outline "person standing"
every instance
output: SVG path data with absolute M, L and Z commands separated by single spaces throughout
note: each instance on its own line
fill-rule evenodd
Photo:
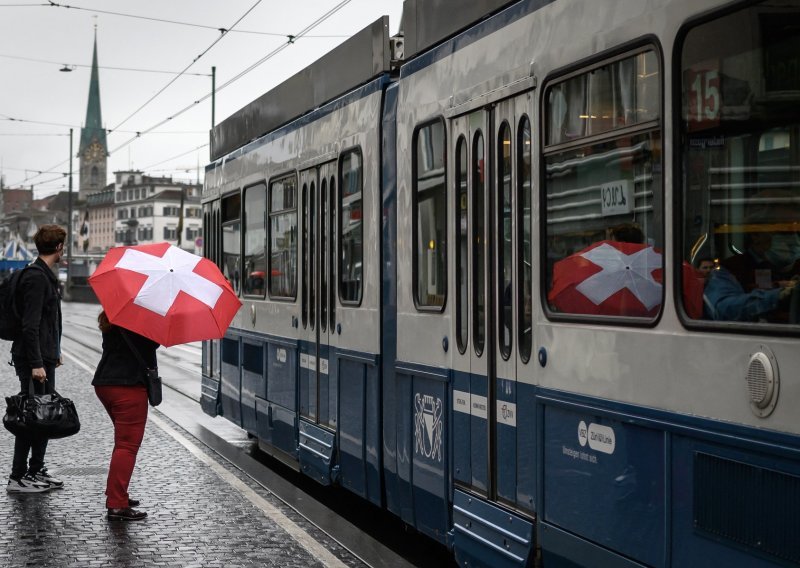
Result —
M 61 300 L 58 280 L 51 269 L 60 262 L 65 252 L 66 231 L 58 225 L 42 225 L 33 238 L 39 257 L 29 266 L 25 268 L 16 289 L 15 304 L 20 312 L 22 333 L 19 339 L 13 342 L 11 352 L 13 365 L 20 382 L 20 392 L 28 392 L 32 380 L 35 394 L 53 393 L 55 389 L 55 369 L 62 364 L 60 343 L 62 331 Z M 7 486 L 7 492 L 41 492 L 62 487 L 64 482 L 49 473 L 44 462 L 48 441 L 44 438 L 17 435 L 15 441 L 12 470 Z
M 92 382 L 97 396 L 108 412 L 114 427 L 114 447 L 111 458 L 105 494 L 109 520 L 137 521 L 145 519 L 148 513 L 134 509 L 140 502 L 129 497 L 128 489 L 138 453 L 144 434 L 148 411 L 148 397 L 146 385 L 146 370 L 140 362 L 140 358 L 148 368 L 157 368 L 156 352 L 159 344 L 145 337 L 111 324 L 103 310 L 98 317 L 99 328 L 102 332 L 102 354 Z

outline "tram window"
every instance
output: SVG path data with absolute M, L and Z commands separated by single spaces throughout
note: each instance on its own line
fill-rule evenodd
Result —
M 244 198 L 244 266 L 243 295 L 256 296 L 263 298 L 265 294 L 266 258 L 266 187 L 264 183 L 245 189 Z
M 469 245 L 468 200 L 468 167 L 467 144 L 465 137 L 461 135 L 456 146 L 455 161 L 457 167 L 455 183 L 456 189 L 456 208 L 457 213 L 456 222 L 456 284 L 457 288 L 456 299 L 456 334 L 458 351 L 463 354 L 467 350 L 468 334 L 468 249 Z
M 528 117 L 524 116 L 520 121 L 517 136 L 517 201 L 519 205 L 517 213 L 518 239 L 518 303 L 519 307 L 518 326 L 518 339 L 520 356 L 523 362 L 529 361 L 532 348 L 532 209 L 532 165 L 531 126 Z
M 504 359 L 508 359 L 511 353 L 513 330 L 512 299 L 514 295 L 512 273 L 512 243 L 513 239 L 512 226 L 512 165 L 511 130 L 508 122 L 503 122 L 500 127 L 497 139 L 497 186 L 499 195 L 497 208 L 498 224 L 501 233 L 498 237 L 497 271 L 501 278 L 501 291 L 499 317 L 499 335 L 498 339 L 500 354 Z
M 339 170 L 340 183 L 339 200 L 340 221 L 339 225 L 340 247 L 339 292 L 342 303 L 347 304 L 359 304 L 362 296 L 363 278 L 363 163 L 360 149 L 354 149 L 343 154 L 340 161 Z
M 309 230 L 308 253 L 308 271 L 307 276 L 309 283 L 309 326 L 314 331 L 316 324 L 317 260 L 317 250 L 316 246 L 317 238 L 317 222 L 316 205 L 317 201 L 316 182 L 312 180 L 309 186 L 309 215 L 308 220 Z
M 761 2 L 698 25 L 687 32 L 681 48 L 681 108 L 675 112 L 681 116 L 681 136 L 682 192 L 682 296 L 685 315 L 692 319 L 780 326 L 800 323 L 800 287 L 794 286 L 800 276 L 800 116 L 800 0 Z
M 472 152 L 472 182 L 473 204 L 472 210 L 473 220 L 473 270 L 472 274 L 473 284 L 473 344 L 476 355 L 480 356 L 484 351 L 486 332 L 486 309 L 485 286 L 486 248 L 487 239 L 485 230 L 486 226 L 485 211 L 485 162 L 483 134 L 479 131 L 474 134 Z
M 296 203 L 297 177 L 293 174 L 270 183 L 270 197 L 269 216 L 270 220 L 269 243 L 269 293 L 271 298 L 295 299 L 296 295 L 297 271 L 297 207 Z
M 240 221 L 241 195 L 237 193 L 226 197 L 222 201 L 222 268 L 223 274 L 228 280 L 238 296 L 240 289 L 240 265 L 241 239 Z
M 637 53 L 600 64 L 549 87 L 545 93 L 547 125 L 544 162 L 545 200 L 543 205 L 546 233 L 546 260 L 547 306 L 550 313 L 649 318 L 656 318 L 663 301 L 663 215 L 660 104 L 660 72 L 658 58 L 652 49 L 644 49 Z
M 302 189 L 302 275 L 302 298 L 301 303 L 302 325 L 305 330 L 308 324 L 308 310 L 309 270 L 309 256 L 308 252 L 309 236 L 308 209 L 308 185 L 304 183 Z
M 416 129 L 414 136 L 415 153 L 413 162 L 414 206 L 413 224 L 415 231 L 414 278 L 417 307 L 428 308 L 443 308 L 446 297 L 447 282 L 446 237 L 447 210 L 446 197 L 446 176 L 445 129 L 443 120 L 438 120 Z
M 328 251 L 327 232 L 328 212 L 327 189 L 327 180 L 323 178 L 320 184 L 320 248 L 319 252 L 320 258 L 320 330 L 324 333 L 327 329 L 327 302 L 328 298 L 327 287 L 328 283 L 327 266 Z
M 336 218 L 336 181 L 334 176 L 331 175 L 329 185 L 329 202 L 330 206 L 329 217 L 330 241 L 330 253 L 328 256 L 328 266 L 330 286 L 329 287 L 329 310 L 330 328 L 333 332 L 335 328 L 336 316 L 335 318 L 336 290 L 336 279 L 335 275 L 336 261 Z

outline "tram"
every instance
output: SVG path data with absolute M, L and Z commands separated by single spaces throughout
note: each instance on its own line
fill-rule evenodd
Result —
M 398 516 L 408 525 L 448 546 L 461 566 L 781 566 L 800 562 L 800 257 L 800 1 L 598 0 L 405 0 L 401 34 L 391 37 L 386 16 L 213 128 L 203 196 L 205 255 L 220 265 L 244 303 L 224 339 L 204 343 L 201 405 L 253 433 L 262 449 L 324 485 L 335 485 Z

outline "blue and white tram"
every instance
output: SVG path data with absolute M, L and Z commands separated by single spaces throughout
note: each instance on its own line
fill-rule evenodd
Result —
M 452 548 L 463 566 L 767 566 L 800 564 L 800 288 L 800 34 L 800 0 L 729 1 L 711 0 L 483 0 L 475 2 L 405 0 L 402 36 L 389 39 L 386 17 L 214 128 L 203 199 L 207 256 L 218 263 L 239 292 L 244 305 L 224 339 L 204 344 L 202 408 L 239 424 L 258 438 L 260 447 L 324 484 L 338 484 Z

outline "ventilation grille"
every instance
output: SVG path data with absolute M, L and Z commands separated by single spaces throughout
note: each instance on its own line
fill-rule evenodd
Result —
M 793 563 L 800 563 L 800 477 L 774 471 L 701 453 L 695 453 L 694 474 L 694 523 L 696 529 L 773 557 Z
M 748 368 L 746 378 L 751 402 L 757 405 L 762 405 L 767 396 L 768 386 L 768 378 L 767 369 L 761 359 L 752 359 Z

